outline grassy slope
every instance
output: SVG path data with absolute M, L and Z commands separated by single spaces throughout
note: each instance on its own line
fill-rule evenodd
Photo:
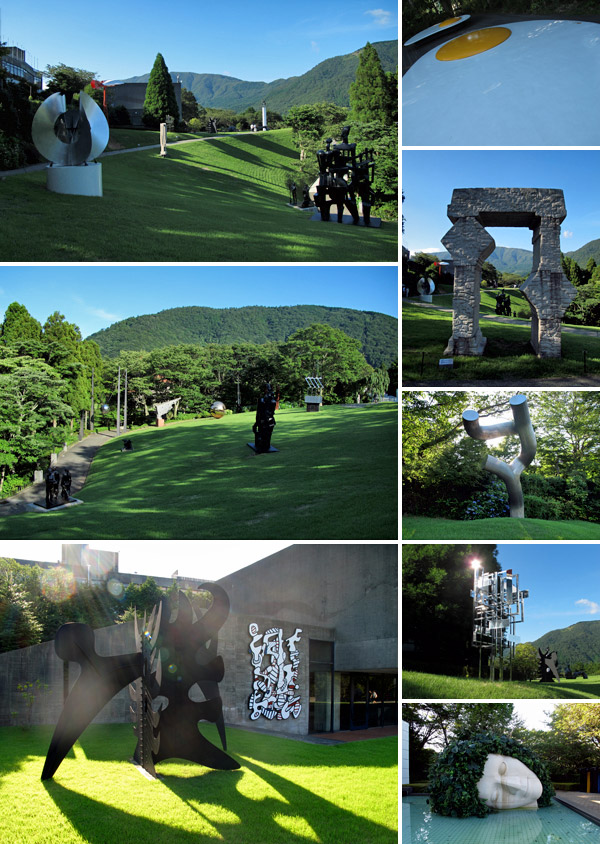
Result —
M 265 134 L 233 136 L 171 147 L 164 161 L 155 149 L 103 158 L 104 198 L 59 195 L 45 190 L 46 173 L 42 171 L 11 177 L 1 184 L 0 205 L 4 235 L 0 249 L 1 261 L 233 261 L 244 262 L 283 261 L 397 261 L 397 223 L 385 223 L 381 230 L 310 221 L 311 214 L 287 207 L 288 195 L 284 179 L 299 155 L 291 146 L 291 130 L 278 130 Z
M 402 520 L 402 538 L 406 539 L 491 540 L 522 539 L 529 540 L 585 540 L 600 539 L 600 525 L 594 523 L 581 521 L 549 521 L 538 519 L 527 519 L 499 518 L 462 521 L 410 516 L 404 516 Z
M 458 382 L 466 380 L 493 380 L 514 378 L 516 383 L 523 379 L 574 376 L 583 376 L 583 350 L 587 351 L 587 373 L 600 375 L 600 338 L 562 333 L 562 359 L 540 359 L 534 356 L 529 343 L 531 332 L 530 322 L 526 321 L 521 325 L 487 321 L 481 323 L 482 334 L 488 339 L 484 357 L 454 357 L 454 372 L 442 374 L 444 378 L 454 379 Z M 424 308 L 411 304 L 404 304 L 402 316 L 403 360 L 402 370 L 404 381 L 415 381 L 419 383 L 440 379 L 439 362 L 452 331 L 451 314 Z M 420 374 L 422 352 L 426 354 L 423 375 Z
M 511 300 L 511 312 L 522 307 L 529 309 L 529 305 L 523 294 L 520 290 L 513 288 L 500 288 L 494 291 L 495 295 L 484 289 L 481 290 L 480 313 L 485 314 L 495 314 L 496 302 L 496 295 L 502 290 L 510 296 Z M 433 294 L 432 304 L 445 308 L 452 308 L 453 300 L 452 292 Z
M 107 149 L 132 148 L 160 143 L 160 134 L 158 130 L 146 129 L 111 128 L 109 145 Z M 167 132 L 167 143 L 173 143 L 180 140 L 195 139 L 207 136 L 211 134 L 207 132 L 194 133 L 180 132 Z
M 0 537 L 58 538 L 189 539 L 397 539 L 397 405 L 381 405 L 361 409 L 328 407 L 315 414 L 303 410 L 278 411 L 272 443 L 280 452 L 258 456 L 245 444 L 252 440 L 253 413 L 180 423 L 160 429 L 147 429 L 131 434 L 134 453 L 120 453 L 120 440 L 110 440 L 96 455 L 88 480 L 79 496 L 86 504 L 56 513 L 31 513 L 4 518 L 0 524 Z
M 600 697 L 600 676 L 592 676 L 587 679 L 563 680 L 558 683 L 546 683 L 518 681 L 491 682 L 483 680 L 462 678 L 417 672 L 404 671 L 402 682 L 402 697 L 421 701 L 431 699 L 531 699 L 546 698 L 557 699 L 596 698 Z
M 397 840 L 397 740 L 388 738 L 325 747 L 228 728 L 228 750 L 242 764 L 238 771 L 215 771 L 187 762 L 162 762 L 158 767 L 162 780 L 149 782 L 127 761 L 136 745 L 130 725 L 91 725 L 49 782 L 41 783 L 40 774 L 50 738 L 50 728 L 0 729 L 0 838 L 8 844 L 107 844 L 112 841 L 121 844 L 200 844 L 219 841 L 234 844 L 341 844 L 391 844 Z M 202 732 L 215 744 L 219 740 L 213 727 L 202 724 Z

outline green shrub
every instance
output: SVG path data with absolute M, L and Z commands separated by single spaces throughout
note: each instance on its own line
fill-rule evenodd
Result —
M 21 140 L 16 137 L 10 137 L 5 133 L 0 130 L 0 170 L 10 170 L 25 166 L 26 162 L 26 158 L 24 146 Z
M 478 796 L 477 784 L 482 775 L 488 754 L 498 754 L 513 757 L 524 763 L 541 781 L 543 788 L 542 794 L 538 801 L 538 808 L 549 806 L 554 795 L 554 789 L 545 765 L 533 752 L 516 740 L 504 735 L 498 736 L 487 733 L 479 733 L 468 739 L 455 742 L 442 751 L 430 768 L 430 802 L 432 810 L 440 814 L 453 817 L 485 816 L 492 811 Z
M 580 791 L 581 786 L 579 782 L 565 782 L 567 783 L 555 782 L 553 780 L 552 785 L 555 790 L 568 791 Z
M 555 499 L 549 498 L 545 498 L 535 495 L 529 495 L 525 494 L 524 499 L 525 513 L 527 518 L 531 518 L 547 520 L 558 520 L 563 518 L 563 510 L 561 502 Z

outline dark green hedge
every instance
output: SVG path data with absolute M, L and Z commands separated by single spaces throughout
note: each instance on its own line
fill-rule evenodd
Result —
M 496 754 L 514 757 L 522 762 L 537 775 L 543 785 L 543 792 L 538 801 L 538 807 L 542 808 L 550 805 L 555 792 L 545 765 L 533 752 L 516 740 L 505 736 L 497 736 L 487 733 L 479 733 L 470 738 L 453 743 L 438 756 L 429 771 L 430 783 L 430 801 L 431 809 L 439 814 L 453 817 L 484 816 L 493 811 L 478 797 L 477 784 L 481 777 L 488 754 Z

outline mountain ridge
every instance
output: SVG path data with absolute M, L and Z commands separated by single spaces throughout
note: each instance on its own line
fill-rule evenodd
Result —
M 370 364 L 375 367 L 393 362 L 398 356 L 398 318 L 377 312 L 317 305 L 296 305 L 292 306 L 246 306 L 234 308 L 210 308 L 203 306 L 189 306 L 167 309 L 154 314 L 146 314 L 121 320 L 87 337 L 99 344 L 103 356 L 115 357 L 122 351 L 146 351 L 170 345 L 203 345 L 209 343 L 221 344 L 283 342 L 295 331 L 315 323 L 324 323 L 340 329 L 350 336 L 360 341 L 363 353 Z
M 600 620 L 578 622 L 568 627 L 550 631 L 532 642 L 535 648 L 549 649 L 557 652 L 560 666 L 564 667 L 569 664 L 577 662 L 600 662 Z
M 193 93 L 198 103 L 204 107 L 225 108 L 232 109 L 239 113 L 249 107 L 260 108 L 261 102 L 266 100 L 270 110 L 284 112 L 294 105 L 303 105 L 326 101 L 342 106 L 349 106 L 349 88 L 355 77 L 362 47 L 353 52 L 324 60 L 300 76 L 276 79 L 271 82 L 247 81 L 219 74 L 199 73 L 188 71 L 170 71 L 173 81 L 179 79 L 184 87 Z M 398 65 L 398 40 L 372 43 L 379 55 L 384 71 L 394 72 Z M 149 72 L 144 74 L 117 81 L 122 82 L 148 82 Z

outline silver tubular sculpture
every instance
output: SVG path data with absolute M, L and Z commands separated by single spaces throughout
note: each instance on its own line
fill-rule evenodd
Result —
M 474 439 L 485 440 L 518 434 L 521 444 L 521 452 L 510 465 L 488 454 L 484 468 L 500 477 L 505 483 L 509 498 L 510 516 L 514 518 L 524 518 L 524 502 L 520 479 L 521 473 L 532 461 L 536 453 L 536 436 L 530 419 L 526 396 L 519 394 L 512 397 L 509 402 L 514 420 L 503 422 L 493 422 L 483 425 L 479 424 L 479 413 L 474 410 L 466 410 L 463 414 L 463 423 L 466 433 Z
M 34 117 L 32 127 L 32 139 L 39 153 L 51 162 L 48 172 L 47 186 L 49 190 L 61 193 L 92 195 L 102 195 L 101 165 L 93 162 L 106 148 L 109 138 L 109 127 L 103 111 L 91 97 L 81 90 L 79 97 L 79 110 L 67 109 L 64 95 L 56 92 L 41 104 Z

